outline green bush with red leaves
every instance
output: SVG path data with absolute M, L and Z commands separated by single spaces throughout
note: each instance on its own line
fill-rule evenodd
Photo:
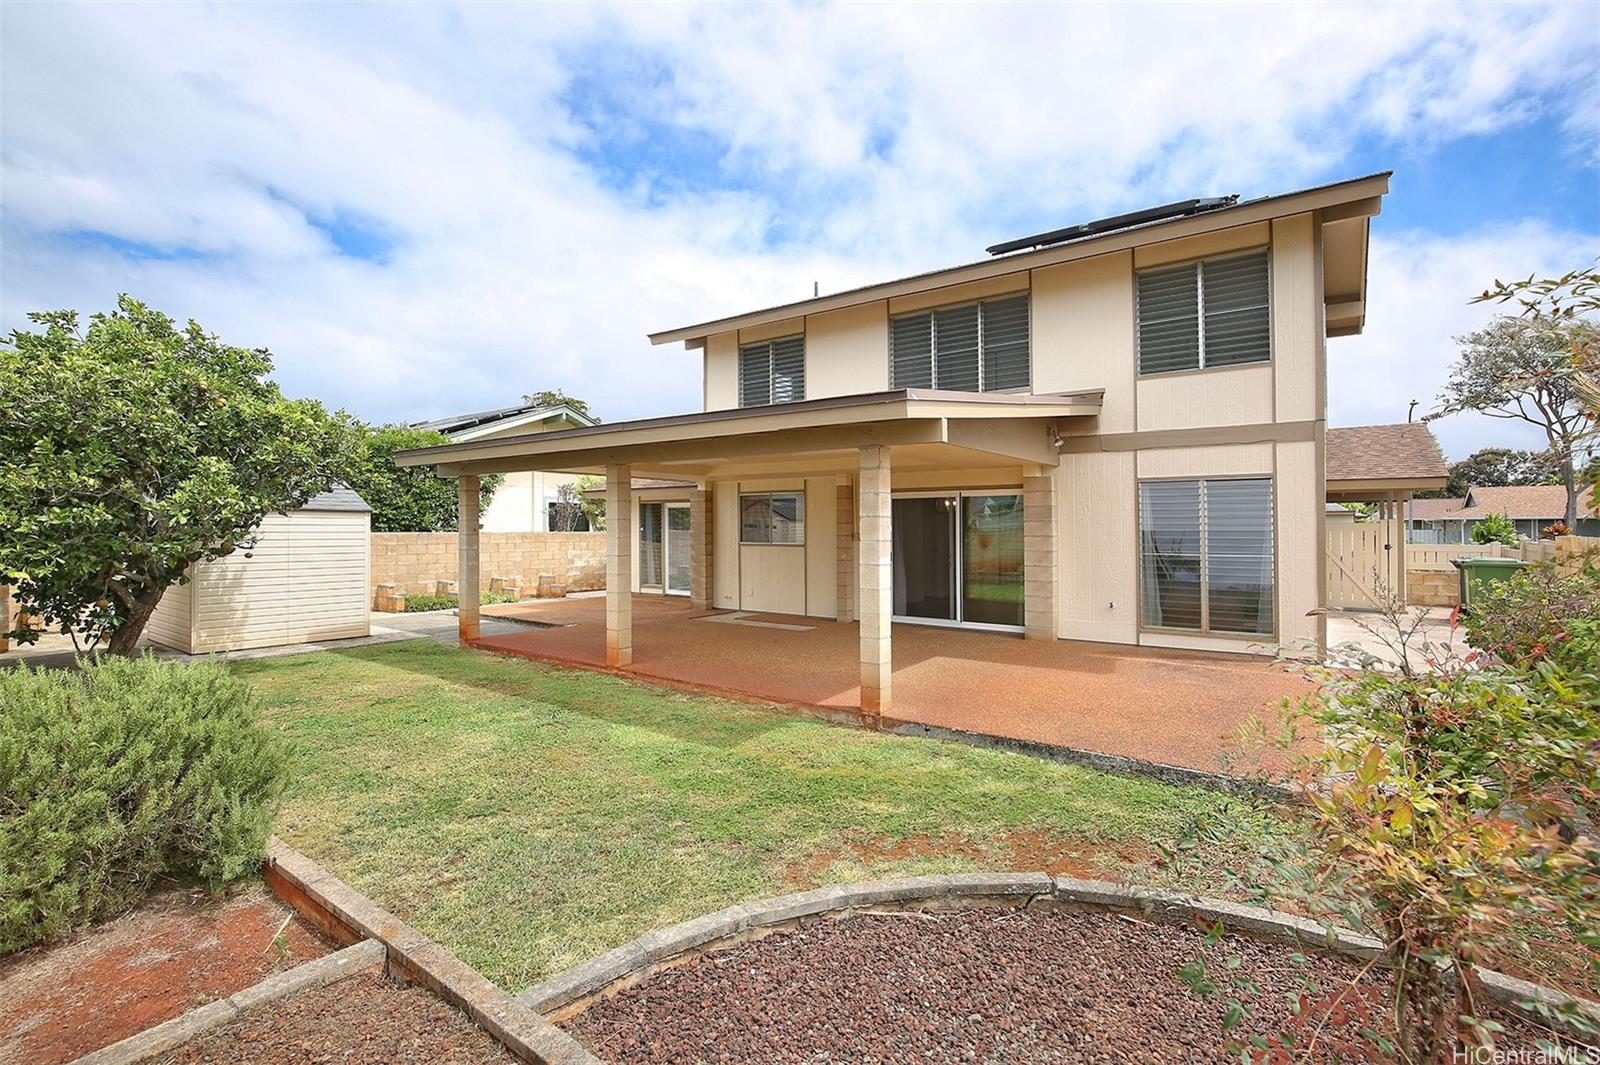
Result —
M 1580 702 L 1600 711 L 1600 559 L 1592 552 L 1583 558 L 1530 565 L 1509 579 L 1487 585 L 1475 594 L 1473 611 L 1464 617 L 1469 645 L 1503 669 L 1542 686 L 1556 688 L 1575 697 Z

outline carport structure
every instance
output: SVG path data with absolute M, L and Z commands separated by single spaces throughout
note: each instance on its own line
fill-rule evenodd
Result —
M 817 544 L 831 544 L 826 568 L 816 563 L 800 578 L 835 621 L 859 621 L 861 708 L 871 714 L 887 713 L 891 705 L 892 537 L 891 473 L 898 491 L 914 485 L 1010 485 L 1022 507 L 1022 629 L 1029 638 L 1056 639 L 1056 516 L 1054 479 L 1061 423 L 1098 415 L 1102 396 L 1098 390 L 1060 394 L 976 393 L 902 389 L 757 407 L 722 410 L 420 449 L 397 454 L 400 465 L 436 465 L 441 475 L 459 480 L 460 640 L 467 645 L 479 639 L 479 484 L 483 475 L 521 471 L 603 474 L 606 482 L 607 586 L 605 617 L 605 664 L 618 669 L 633 663 L 633 558 L 635 530 L 632 483 L 635 476 L 693 482 L 689 495 L 690 606 L 703 612 L 718 605 L 715 583 L 720 564 L 768 547 L 746 541 L 739 486 L 797 481 L 814 493 L 813 517 L 825 507 L 840 531 Z M 759 558 L 737 571 L 746 580 L 782 580 L 757 566 Z M 802 559 L 819 552 L 774 542 L 766 554 L 802 549 Z

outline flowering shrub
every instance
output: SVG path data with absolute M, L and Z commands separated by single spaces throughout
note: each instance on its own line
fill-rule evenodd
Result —
M 1351 648 L 1334 662 L 1293 665 L 1319 682 L 1317 693 L 1286 706 L 1276 735 L 1257 725 L 1255 739 L 1303 752 L 1292 780 L 1301 801 L 1286 808 L 1287 827 L 1263 839 L 1252 868 L 1237 875 L 1262 902 L 1300 910 L 1326 923 L 1350 925 L 1380 938 L 1395 987 L 1389 1036 L 1372 1027 L 1367 1056 L 1430 1065 L 1449 1062 L 1462 1044 L 1491 1045 L 1499 1027 L 1487 1014 L 1473 967 L 1530 957 L 1526 931 L 1532 922 L 1568 928 L 1576 943 L 1600 949 L 1600 848 L 1581 812 L 1594 810 L 1600 794 L 1600 715 L 1548 653 L 1551 632 L 1583 631 L 1584 620 L 1561 615 L 1592 597 L 1555 597 L 1543 628 L 1531 618 L 1499 619 L 1504 655 L 1466 654 L 1420 641 L 1421 619 L 1396 603 L 1385 610 L 1386 643 L 1400 651 L 1396 661 Z M 1259 1044 L 1254 1060 L 1280 1059 L 1296 1038 L 1291 1027 L 1270 1047 Z M 1354 1008 L 1346 996 L 1324 999 L 1321 1008 Z M 1584 1022 L 1571 1010 L 1567 1022 L 1582 1028 Z

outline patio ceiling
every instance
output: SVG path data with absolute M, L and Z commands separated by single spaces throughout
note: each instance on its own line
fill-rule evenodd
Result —
M 894 446 L 897 468 L 917 467 L 942 468 L 1059 464 L 1054 433 L 1058 419 L 1098 415 L 1102 393 L 1097 391 L 1056 395 L 980 394 L 908 389 L 669 417 L 461 443 L 397 453 L 396 462 L 402 466 L 436 465 L 441 476 L 532 471 L 599 473 L 608 465 L 630 465 L 636 475 L 676 478 L 714 477 L 731 465 L 747 476 L 755 469 L 780 474 L 855 470 L 859 447 L 869 445 Z

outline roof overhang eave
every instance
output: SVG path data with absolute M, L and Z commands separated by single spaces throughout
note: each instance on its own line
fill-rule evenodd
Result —
M 1057 419 L 1099 414 L 1101 392 L 1051 396 L 967 397 L 959 394 L 903 391 L 803 402 L 779 407 L 722 411 L 462 443 L 398 452 L 394 460 L 401 466 L 436 465 L 444 475 L 585 468 L 617 464 L 683 462 L 746 456 L 812 452 L 859 446 L 938 443 L 1014 456 L 1020 461 L 1055 464 L 1054 448 L 1042 426 Z
M 648 334 L 652 345 L 683 341 L 696 348 L 708 336 L 955 285 L 1015 273 L 1127 249 L 1207 233 L 1311 211 L 1321 212 L 1325 222 L 1363 220 L 1377 214 L 1388 188 L 1389 171 L 1306 190 L 1244 202 L 1234 206 L 1031 251 L 1002 256 L 842 292 Z M 1359 319 L 1348 331 L 1360 332 Z M 1365 279 L 1365 250 L 1360 268 Z

